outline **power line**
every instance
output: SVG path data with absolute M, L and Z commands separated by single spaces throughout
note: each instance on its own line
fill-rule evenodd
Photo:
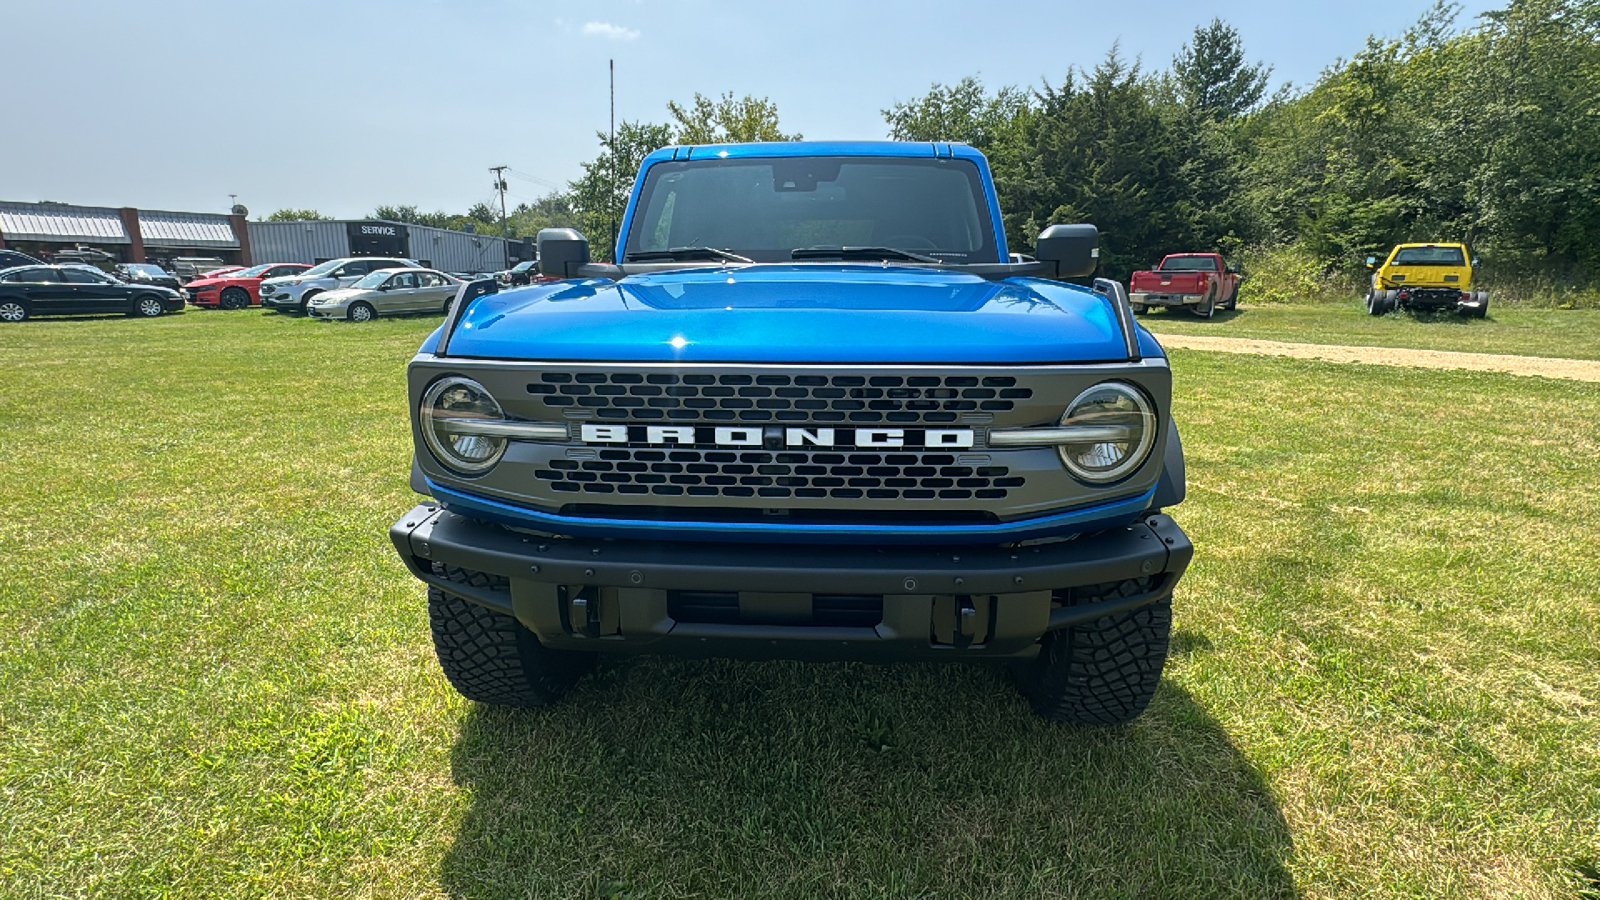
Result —
M 488 168 L 495 177 L 494 185 L 499 194 L 501 213 L 501 222 L 500 235 L 502 239 L 502 246 L 505 251 L 503 262 L 503 268 L 509 268 L 509 249 L 505 243 L 507 236 L 507 219 L 505 199 L 505 194 L 507 187 L 504 177 L 504 172 L 510 167 L 502 165 Z

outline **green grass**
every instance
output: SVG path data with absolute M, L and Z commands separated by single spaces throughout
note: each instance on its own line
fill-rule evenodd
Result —
M 1174 358 L 1191 496 L 1175 513 L 1199 548 L 1178 596 L 1174 656 L 1152 709 L 1124 729 L 1059 728 L 1034 719 L 998 669 L 976 668 L 610 659 L 560 706 L 534 713 L 477 710 L 450 691 L 431 656 L 422 592 L 392 555 L 384 529 L 410 505 L 402 367 L 433 321 L 329 325 L 248 313 L 192 313 L 175 319 L 32 322 L 0 330 L 7 383 L 0 400 L 0 540 L 0 897 L 1151 897 L 1260 896 L 1571 897 L 1600 891 L 1600 528 L 1600 386 L 1483 374 L 1384 370 L 1381 399 L 1360 366 L 1177 351 Z
M 1453 313 L 1415 313 L 1403 311 L 1380 317 L 1369 316 L 1359 299 L 1352 297 L 1348 303 L 1244 306 L 1235 312 L 1220 312 L 1211 320 L 1200 319 L 1185 311 L 1150 311 L 1138 318 L 1154 334 L 1202 335 L 1339 345 L 1394 347 L 1600 360 L 1600 311 L 1493 307 L 1485 320 L 1470 320 Z

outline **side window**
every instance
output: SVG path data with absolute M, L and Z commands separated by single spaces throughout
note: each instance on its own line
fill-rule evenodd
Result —
M 415 273 L 408 272 L 395 275 L 390 279 L 389 283 L 390 289 L 411 289 L 417 287 L 417 277 Z
M 341 267 L 333 273 L 333 277 L 340 278 L 356 277 L 365 274 L 370 270 L 365 262 L 353 262 Z
M 427 272 L 423 273 L 418 273 L 418 279 L 421 287 L 437 287 L 445 284 L 444 278 L 434 273 Z
M 99 284 L 104 283 L 104 279 L 100 277 L 95 273 L 80 269 L 65 269 L 60 272 L 65 282 L 72 284 Z
M 11 282 L 34 283 L 58 283 L 60 280 L 55 270 L 44 268 L 31 268 L 12 273 L 6 279 Z

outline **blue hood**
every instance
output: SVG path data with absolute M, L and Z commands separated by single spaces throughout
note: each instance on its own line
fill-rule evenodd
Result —
M 1020 278 L 996 282 L 953 271 L 873 265 L 778 264 L 685 269 L 629 277 L 619 282 L 588 280 L 538 285 L 481 297 L 465 312 L 448 348 L 450 356 L 521 360 L 673 362 L 993 364 L 1115 361 L 1125 358 L 1124 345 L 1108 300 L 1086 289 L 1048 280 Z M 1140 328 L 1141 351 L 1150 357 L 1163 355 L 1154 340 Z M 437 345 L 437 332 L 421 349 L 431 352 Z

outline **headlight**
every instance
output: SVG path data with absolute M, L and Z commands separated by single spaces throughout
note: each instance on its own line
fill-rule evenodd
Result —
M 420 409 L 421 429 L 426 444 L 440 462 L 462 474 L 475 475 L 488 471 L 500 460 L 506 448 L 507 438 L 484 433 L 487 429 L 474 426 L 486 426 L 505 421 L 503 411 L 487 390 L 473 380 L 456 375 L 438 380 L 425 392 Z
M 1116 481 L 1137 469 L 1150 453 L 1156 434 L 1156 417 L 1151 404 L 1142 391 L 1126 382 L 1102 382 L 1081 393 L 1071 404 L 1060 422 L 1061 426 L 1102 432 L 1093 439 L 1059 445 L 1058 451 L 1065 465 L 1074 476 L 1084 481 L 1098 484 Z
M 288 287 L 301 285 L 302 280 L 293 280 L 289 282 L 282 286 Z

